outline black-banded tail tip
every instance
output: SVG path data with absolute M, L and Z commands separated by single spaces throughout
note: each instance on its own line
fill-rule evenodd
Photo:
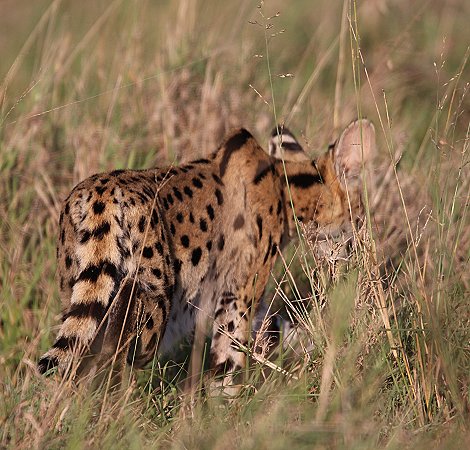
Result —
M 55 357 L 44 356 L 42 357 L 41 357 L 38 363 L 38 370 L 42 375 L 46 374 L 57 367 L 58 367 L 59 363 L 58 359 Z

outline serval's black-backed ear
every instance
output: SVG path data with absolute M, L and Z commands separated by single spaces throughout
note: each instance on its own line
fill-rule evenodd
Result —
M 278 125 L 272 132 L 270 138 L 268 147 L 269 151 L 269 155 L 277 159 L 283 159 L 287 161 L 309 161 L 310 159 L 291 131 L 282 125 Z
M 354 121 L 346 127 L 334 147 L 334 160 L 335 170 L 342 183 L 350 187 L 356 187 L 360 181 L 360 175 L 362 170 L 363 164 L 372 159 L 376 151 L 376 145 L 375 130 L 373 125 L 369 120 L 364 119 Z

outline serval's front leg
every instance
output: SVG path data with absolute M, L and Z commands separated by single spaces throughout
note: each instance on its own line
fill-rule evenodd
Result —
M 215 377 L 210 383 L 210 389 L 211 395 L 223 394 L 229 396 L 235 396 L 239 391 L 241 386 L 234 383 L 236 376 L 241 374 L 246 365 L 246 351 L 249 341 L 252 310 L 253 300 L 253 290 L 251 286 L 249 291 L 245 289 L 240 289 L 236 292 L 224 291 L 217 302 L 214 315 L 211 351 L 211 375 Z M 251 296 L 247 295 L 251 290 Z

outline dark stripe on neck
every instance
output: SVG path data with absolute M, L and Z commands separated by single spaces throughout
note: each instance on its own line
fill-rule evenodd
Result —
M 288 182 L 290 186 L 294 186 L 302 189 L 306 189 L 315 184 L 321 183 L 322 179 L 319 174 L 303 173 L 299 173 L 299 174 L 288 176 Z
M 241 148 L 252 136 L 246 129 L 242 129 L 227 140 L 224 146 L 224 152 L 220 166 L 220 176 L 223 177 L 226 171 L 230 158 L 233 153 Z
M 253 181 L 255 185 L 257 185 L 270 173 L 274 174 L 274 172 L 275 170 L 273 165 L 271 164 L 267 166 L 264 169 L 259 172 L 258 172 Z

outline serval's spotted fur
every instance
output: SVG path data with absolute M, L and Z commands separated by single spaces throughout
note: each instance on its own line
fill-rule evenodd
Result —
M 225 372 L 224 386 L 232 384 L 232 374 L 245 366 L 245 354 L 233 345 L 234 340 L 247 346 L 251 315 L 259 304 L 278 252 L 296 232 L 291 200 L 299 221 L 316 221 L 319 233 L 332 234 L 350 227 L 350 221 L 360 213 L 362 184 L 358 182 L 363 160 L 369 159 L 375 149 L 375 136 L 372 124 L 365 120 L 352 123 L 343 133 L 335 145 L 315 161 L 309 161 L 290 133 L 283 133 L 287 146 L 282 150 L 274 137 L 269 149 L 272 156 L 265 153 L 248 131 L 241 129 L 230 135 L 217 151 L 207 157 L 178 167 L 144 170 L 119 170 L 92 176 L 76 186 L 64 203 L 60 218 L 60 230 L 58 246 L 58 274 L 64 311 L 63 322 L 53 347 L 39 360 L 39 371 L 58 366 L 60 371 L 75 370 L 83 374 L 113 358 L 119 372 L 127 361 L 137 368 L 146 365 L 157 352 L 166 352 L 181 338 L 193 332 L 196 324 L 205 324 L 208 317 L 212 322 L 211 366 L 214 373 Z

